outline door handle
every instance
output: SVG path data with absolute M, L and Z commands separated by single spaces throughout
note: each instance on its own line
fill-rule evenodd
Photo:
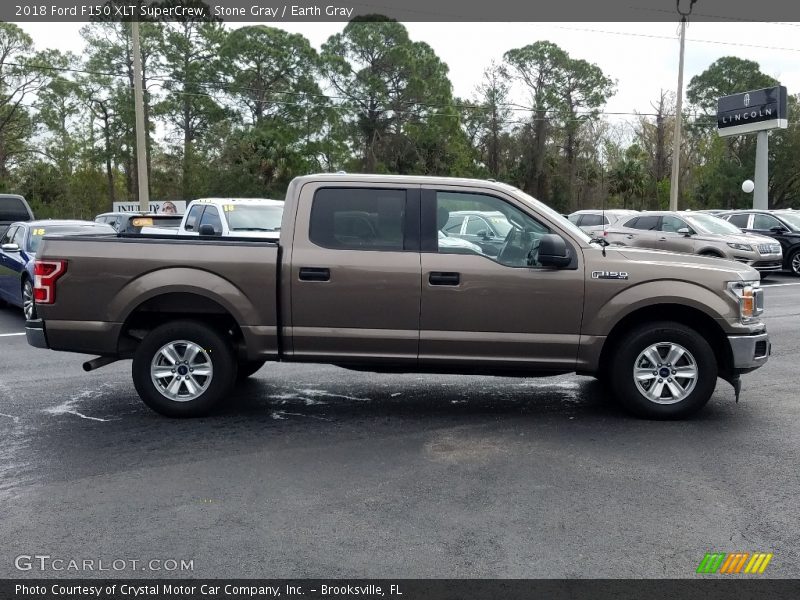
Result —
M 666 237 L 663 237 L 659 238 L 659 241 L 667 241 L 667 238 Z
M 628 234 L 626 237 L 629 239 L 633 239 L 635 236 L 632 234 Z
M 299 279 L 303 281 L 317 281 L 322 282 L 330 280 L 330 268 L 306 267 L 301 267 L 299 271 Z
M 456 286 L 460 284 L 460 274 L 455 272 L 430 272 L 429 277 L 429 283 L 433 285 Z

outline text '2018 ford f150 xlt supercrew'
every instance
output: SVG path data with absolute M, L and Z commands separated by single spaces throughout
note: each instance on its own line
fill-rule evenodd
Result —
M 733 261 L 627 247 L 605 247 L 605 241 L 593 240 L 559 214 L 514 187 L 489 181 L 428 177 L 331 174 L 298 177 L 288 187 L 279 240 L 196 237 L 113 236 L 45 238 L 36 265 L 36 298 L 41 319 L 27 322 L 27 338 L 33 346 L 100 355 L 83 366 L 89 370 L 117 359 L 132 358 L 132 377 L 140 397 L 153 409 L 169 416 L 201 415 L 226 398 L 238 378 L 249 376 L 267 361 L 302 361 L 334 364 L 358 370 L 522 375 L 529 376 L 575 372 L 597 376 L 631 412 L 650 418 L 676 418 L 692 414 L 708 401 L 720 376 L 738 388 L 739 375 L 765 364 L 771 348 L 762 320 L 763 296 L 757 271 Z M 442 244 L 451 212 L 501 214 L 511 226 L 495 253 L 486 254 L 477 244 Z

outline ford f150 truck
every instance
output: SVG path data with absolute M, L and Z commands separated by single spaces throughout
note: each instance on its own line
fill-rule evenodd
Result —
M 132 378 L 139 395 L 152 409 L 169 416 L 200 416 L 225 399 L 238 379 L 252 374 L 268 361 L 307 361 L 378 372 L 425 372 L 535 376 L 573 372 L 597 376 L 632 413 L 651 418 L 681 418 L 698 410 L 709 400 L 719 376 L 734 385 L 738 399 L 739 375 L 764 365 L 770 353 L 758 272 L 747 266 L 726 260 L 636 248 L 608 247 L 604 240 L 594 240 L 558 213 L 514 187 L 490 181 L 408 176 L 329 174 L 298 177 L 288 187 L 279 240 L 131 235 L 44 238 L 35 267 L 35 293 L 40 319 L 26 323 L 27 340 L 37 347 L 99 355 L 83 365 L 87 371 L 119 359 L 132 358 Z M 454 211 L 501 212 L 512 226 L 495 255 L 439 243 L 439 231 Z

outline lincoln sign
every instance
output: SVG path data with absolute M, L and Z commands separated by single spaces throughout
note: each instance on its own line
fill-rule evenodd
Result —
M 730 136 L 777 128 L 784 128 L 788 127 L 787 114 L 787 91 L 785 86 L 777 86 L 726 96 L 719 99 L 717 117 L 719 136 Z

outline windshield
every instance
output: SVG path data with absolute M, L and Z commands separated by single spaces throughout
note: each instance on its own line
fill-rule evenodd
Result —
M 234 231 L 276 231 L 280 230 L 283 211 L 283 206 L 269 205 L 270 206 L 247 205 L 232 205 L 225 205 L 224 213 L 228 222 L 229 228 Z
M 779 216 L 791 227 L 793 231 L 800 231 L 800 214 L 788 213 L 779 213 Z
M 695 230 L 702 233 L 728 235 L 733 234 L 742 234 L 741 230 L 727 221 L 721 219 L 707 214 L 693 214 L 692 216 L 684 215 L 685 218 Z
M 546 214 L 552 221 L 557 223 L 563 228 L 571 232 L 577 238 L 587 243 L 593 239 L 577 226 L 562 215 L 548 206 L 524 192 L 514 187 L 516 194 L 539 211 Z
M 109 225 L 98 224 L 90 226 L 84 225 L 56 225 L 37 227 L 31 227 L 28 243 L 27 251 L 31 253 L 36 253 L 42 239 L 45 235 L 54 234 L 103 234 L 116 233 Z

